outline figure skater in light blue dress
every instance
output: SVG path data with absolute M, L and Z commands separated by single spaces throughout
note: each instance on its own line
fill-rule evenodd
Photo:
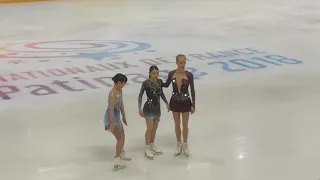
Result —
M 116 155 L 114 161 L 114 170 L 122 169 L 126 167 L 125 166 L 122 161 L 123 160 L 131 160 L 131 158 L 127 155 L 123 149 L 124 148 L 125 136 L 124 130 L 122 122 L 127 125 L 127 123 L 124 108 L 123 100 L 122 89 L 125 85 L 127 81 L 127 77 L 125 75 L 118 73 L 111 79 L 114 81 L 114 85 L 112 89 L 110 91 L 108 99 L 108 106 L 106 110 L 104 121 L 105 129 L 106 130 L 110 131 L 115 137 L 117 141 L 116 146 Z M 121 112 L 122 116 L 122 121 L 121 122 L 120 114 Z

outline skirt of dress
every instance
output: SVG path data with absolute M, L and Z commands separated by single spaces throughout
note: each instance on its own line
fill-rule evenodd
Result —
M 160 116 L 160 114 L 156 114 L 148 112 L 144 112 L 144 118 L 147 120 L 156 120 L 160 121 L 161 114 Z
M 161 115 L 161 111 L 160 104 L 151 104 L 147 102 L 144 105 L 143 110 L 144 114 L 144 118 L 147 120 L 160 120 Z
M 192 103 L 190 98 L 184 98 L 184 97 L 182 98 L 178 96 L 172 96 L 170 100 L 169 107 L 170 105 L 170 110 L 173 112 L 190 112 L 191 110 Z
M 115 108 L 114 111 L 114 116 L 115 126 L 119 128 L 123 129 L 123 127 L 120 116 L 120 110 Z M 105 130 L 109 130 L 110 126 L 110 109 L 108 108 L 105 113 L 104 121 L 105 129 Z

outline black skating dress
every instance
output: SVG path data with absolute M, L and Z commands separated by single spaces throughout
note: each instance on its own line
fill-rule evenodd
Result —
M 161 79 L 158 79 L 157 82 L 154 82 L 149 79 L 146 79 L 142 84 L 138 98 L 138 103 L 139 109 L 141 109 L 142 101 L 142 97 L 145 91 L 147 96 L 147 100 L 143 106 L 144 118 L 148 120 L 160 120 L 161 113 L 160 102 L 160 96 L 164 102 L 168 105 L 167 99 L 166 98 L 163 92 L 162 86 L 162 82 L 163 83 Z

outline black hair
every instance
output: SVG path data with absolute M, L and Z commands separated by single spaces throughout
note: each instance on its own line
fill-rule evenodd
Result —
M 185 57 L 185 58 L 187 57 L 183 54 L 180 54 L 176 56 L 176 61 L 177 63 L 180 57 Z
M 149 72 L 149 79 L 151 77 L 150 74 L 153 70 L 159 70 L 159 69 L 156 65 L 152 65 L 151 67 L 150 65 Z
M 113 81 L 116 85 L 117 83 L 118 82 L 127 82 L 127 78 L 124 74 L 118 73 L 113 77 L 112 78 Z

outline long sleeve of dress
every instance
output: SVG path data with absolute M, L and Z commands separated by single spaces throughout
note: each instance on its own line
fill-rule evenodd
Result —
M 192 73 L 191 72 L 189 76 L 190 76 L 189 80 L 190 78 L 190 84 L 191 94 L 193 106 L 195 109 L 195 93 L 194 82 L 194 78 Z
M 139 93 L 138 100 L 138 105 L 139 109 L 141 109 L 142 103 L 142 99 L 145 89 L 145 83 L 143 82 Z
M 161 86 L 161 96 L 162 100 L 166 103 L 167 106 L 168 104 L 168 102 L 164 93 L 163 90 L 162 86 L 163 82 L 164 81 L 160 80 Z
M 170 71 L 168 74 L 168 76 L 166 82 L 161 84 L 161 86 L 166 88 L 170 86 L 172 77 L 174 72 L 175 71 Z

